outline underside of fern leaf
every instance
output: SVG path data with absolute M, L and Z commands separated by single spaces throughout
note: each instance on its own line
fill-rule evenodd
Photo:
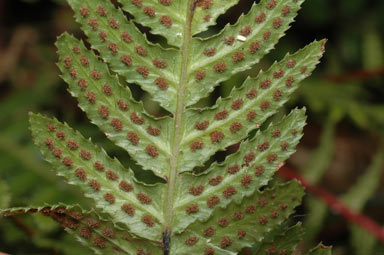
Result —
M 283 223 L 300 203 L 304 193 L 299 183 L 293 182 L 266 187 L 275 173 L 293 153 L 301 137 L 306 118 L 304 109 L 295 109 L 281 120 L 265 126 L 264 122 L 281 108 L 302 81 L 310 75 L 324 52 L 325 40 L 314 42 L 293 54 L 287 54 L 285 58 L 236 87 L 227 98 L 220 98 L 211 108 L 195 109 L 194 104 L 208 95 L 217 86 L 237 73 L 251 68 L 276 45 L 295 18 L 303 0 L 263 0 L 254 4 L 248 14 L 241 16 L 236 24 L 227 26 L 217 35 L 202 39 L 197 35 L 216 23 L 216 19 L 228 9 L 237 4 L 239 0 L 117 0 L 67 0 L 91 47 L 65 32 L 57 41 L 59 59 L 58 66 L 71 94 L 77 98 L 80 107 L 111 141 L 123 148 L 138 165 L 164 179 L 164 183 L 150 185 L 136 179 L 131 169 L 127 169 L 116 159 L 110 158 L 105 151 L 65 124 L 38 114 L 30 114 L 31 128 L 35 143 L 40 148 L 45 159 L 53 165 L 58 175 L 65 177 L 68 182 L 81 188 L 86 196 L 94 200 L 94 210 L 86 211 L 77 206 L 60 205 L 30 209 L 20 208 L 1 211 L 7 215 L 22 212 L 40 212 L 58 222 L 82 243 L 100 254 L 207 254 L 236 254 L 243 249 L 258 245 L 259 249 L 255 254 L 262 254 L 275 246 L 276 254 L 291 254 L 302 236 L 300 226 L 284 227 Z M 126 82 L 136 84 L 151 95 L 169 114 L 159 119 L 145 112 L 142 102 L 134 99 Z M 240 142 L 239 150 L 226 158 L 222 163 L 212 163 L 201 173 L 194 170 L 205 165 L 216 152 Z M 163 36 L 167 40 L 168 48 L 153 43 L 138 29 L 137 24 L 150 28 L 152 33 Z M 310 252 L 316 255 L 321 247 Z M 134 18 L 128 19 L 124 11 Z M 256 134 L 250 137 L 250 133 L 256 130 Z

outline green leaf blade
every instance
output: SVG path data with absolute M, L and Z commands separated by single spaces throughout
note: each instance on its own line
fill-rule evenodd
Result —
M 221 33 L 206 40 L 197 39 L 193 40 L 190 71 L 190 75 L 188 87 L 187 105 L 191 105 L 195 103 L 200 99 L 206 97 L 219 83 L 228 79 L 233 75 L 237 73 L 251 68 L 254 64 L 258 63 L 263 56 L 269 52 L 283 35 L 293 21 L 303 1 L 285 0 L 276 2 L 273 8 L 267 8 L 271 2 L 277 1 L 264 0 L 258 4 L 254 4 L 252 8 L 248 14 L 241 17 L 235 25 L 227 26 Z M 290 10 L 286 14 L 282 14 L 287 6 Z M 204 73 L 204 77 L 199 77 L 198 73 Z M 256 21 L 261 16 L 264 18 L 260 21 Z
M 295 250 L 298 244 L 302 239 L 305 235 L 304 230 L 301 225 L 301 222 L 291 227 L 283 227 L 275 230 L 271 233 L 272 235 L 268 236 L 265 241 L 257 246 L 256 250 L 252 250 L 252 255 L 264 255 L 269 251 L 287 255 L 291 255 Z
M 125 230 L 112 223 L 110 219 L 104 217 L 94 210 L 87 211 L 76 205 L 71 205 L 57 204 L 59 205 L 24 208 L 17 208 L 2 210 L 0 210 L 0 215 L 3 215 L 7 217 L 25 213 L 40 213 L 47 217 L 49 217 L 66 229 L 65 230 L 79 241 L 83 245 L 93 250 L 97 254 L 125 254 L 129 255 L 134 254 L 139 254 L 140 251 L 145 252 L 150 252 L 154 255 L 161 255 L 161 249 L 158 243 L 149 241 L 141 238 L 138 238 L 129 233 Z
M 78 23 L 82 24 L 82 29 L 88 37 L 91 47 L 98 51 L 105 62 L 109 63 L 113 71 L 124 77 L 127 82 L 136 83 L 152 96 L 154 100 L 170 112 L 174 112 L 176 107 L 176 97 L 178 81 L 180 61 L 179 55 L 177 51 L 173 49 L 162 49 L 159 45 L 155 45 L 148 42 L 146 38 L 138 29 L 132 21 L 128 21 L 120 9 L 116 8 L 111 2 L 105 1 L 97 5 L 88 1 L 70 0 L 69 2 L 75 13 L 75 17 Z M 84 16 L 81 11 L 83 7 L 88 11 L 88 15 Z M 105 16 L 100 15 L 100 8 L 106 12 Z
M 106 65 L 98 60 L 94 53 L 86 49 L 82 42 L 67 34 L 64 34 L 58 38 L 57 45 L 59 56 L 59 61 L 58 65 L 62 73 L 62 78 L 69 86 L 69 90 L 72 95 L 78 99 L 80 108 L 87 113 L 89 119 L 103 131 L 108 138 L 127 151 L 130 155 L 135 160 L 146 169 L 152 170 L 158 176 L 163 177 L 167 174 L 168 164 L 168 158 L 170 154 L 169 136 L 170 138 L 173 129 L 171 119 L 167 117 L 159 119 L 155 119 L 144 111 L 142 104 L 133 100 L 130 90 L 120 85 L 117 77 L 110 74 Z M 84 59 L 88 60 L 88 64 L 84 66 Z M 80 53 L 75 53 L 72 49 L 77 49 Z
M 194 157 L 185 157 L 181 159 L 181 172 L 185 171 L 189 171 L 195 167 L 199 166 L 218 150 L 223 150 L 228 146 L 233 144 L 247 136 L 249 132 L 261 126 L 266 119 L 271 116 L 287 101 L 289 97 L 298 87 L 299 82 L 307 78 L 314 69 L 323 53 L 325 40 L 321 41 L 316 41 L 292 55 L 287 55 L 283 60 L 272 65 L 267 72 L 260 72 L 257 78 L 250 78 L 246 80 L 241 88 L 233 90 L 229 97 L 224 99 L 219 99 L 216 105 L 211 109 L 201 111 L 193 109 L 186 112 L 185 130 L 182 142 L 182 149 L 185 155 L 189 155 L 191 150 Z M 193 150 L 193 146 L 198 143 L 206 145 L 206 146 Z M 202 123 L 206 123 L 203 129 L 197 125 Z
M 184 232 L 176 237 L 179 242 L 175 242 L 175 251 L 179 254 L 197 254 L 208 249 L 218 252 L 218 254 L 235 254 L 245 247 L 250 247 L 256 242 L 262 241 L 267 234 L 282 223 L 293 211 L 296 206 L 300 204 L 300 201 L 304 194 L 303 189 L 298 182 L 294 181 L 261 192 L 256 193 L 252 196 L 244 199 L 242 204 L 231 203 L 226 209 L 218 208 L 214 215 L 205 223 L 197 222 L 192 225 Z M 194 237 L 198 240 L 193 244 Z
M 55 120 L 44 117 L 40 115 L 31 114 L 30 119 L 32 133 L 35 143 L 40 149 L 44 157 L 57 171 L 57 175 L 65 177 L 69 184 L 80 186 L 85 196 L 94 200 L 97 208 L 113 217 L 113 221 L 122 224 L 133 233 L 138 236 L 143 236 L 149 239 L 156 240 L 161 236 L 161 224 L 164 220 L 160 210 L 161 193 L 160 186 L 147 186 L 136 181 L 132 171 L 124 168 L 116 159 L 112 159 L 101 149 L 67 126 Z M 148 214 L 152 219 L 153 223 L 150 227 L 141 218 Z
M 198 1 L 194 14 L 192 24 L 191 30 L 193 35 L 195 35 L 208 29 L 208 26 L 216 25 L 216 19 L 222 14 L 223 14 L 230 8 L 237 4 L 238 4 L 239 0 L 228 0 L 224 1 L 220 0 L 214 0 L 210 1 Z
M 180 187 L 178 191 L 179 196 L 175 204 L 175 215 L 177 215 L 174 225 L 174 231 L 180 232 L 185 229 L 188 225 L 197 220 L 204 221 L 208 219 L 214 211 L 216 206 L 224 208 L 233 201 L 236 203 L 241 203 L 244 197 L 251 196 L 257 190 L 268 183 L 272 178 L 274 174 L 295 151 L 295 149 L 302 136 L 302 132 L 306 122 L 305 109 L 293 111 L 279 123 L 271 125 L 265 130 L 258 132 L 253 139 L 243 142 L 240 147 L 237 153 L 231 155 L 221 164 L 214 164 L 203 173 L 198 175 L 188 174 L 182 175 Z M 219 197 L 220 201 L 217 205 L 209 206 L 209 200 L 214 194 Z M 193 205 L 198 205 L 199 212 L 187 213 Z M 236 192 L 228 197 L 228 191 L 233 188 Z M 200 188 L 202 192 L 197 192 Z
M 118 0 L 122 5 L 122 9 L 128 12 L 134 16 L 136 22 L 151 28 L 151 33 L 160 35 L 166 38 L 168 43 L 177 47 L 181 47 L 183 36 L 185 23 L 187 22 L 186 15 L 188 8 L 188 1 L 180 0 L 149 0 L 142 4 L 142 1 L 126 0 Z

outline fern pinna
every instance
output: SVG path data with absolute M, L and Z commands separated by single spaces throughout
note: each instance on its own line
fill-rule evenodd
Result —
M 80 107 L 111 141 L 123 148 L 143 168 L 164 179 L 164 183 L 149 185 L 135 178 L 132 170 L 126 168 L 116 159 L 110 158 L 107 153 L 67 125 L 39 114 L 30 114 L 31 128 L 35 143 L 39 146 L 45 158 L 68 183 L 79 186 L 87 197 L 94 199 L 95 208 L 88 212 L 77 206 L 56 205 L 37 208 L 19 208 L 2 211 L 6 216 L 19 212 L 39 212 L 56 220 L 71 234 L 98 254 L 207 254 L 236 254 L 244 248 L 253 247 L 254 254 L 291 254 L 303 235 L 300 225 L 290 227 L 283 223 L 300 203 L 304 193 L 302 187 L 295 181 L 265 188 L 277 170 L 294 151 L 301 137 L 306 118 L 304 109 L 296 109 L 280 121 L 257 131 L 253 138 L 248 137 L 251 131 L 257 129 L 284 104 L 302 81 L 311 74 L 323 53 L 325 41 L 317 41 L 275 63 L 265 72 L 260 72 L 256 78 L 248 78 L 241 87 L 233 89 L 227 98 L 220 98 L 212 108 L 196 109 L 194 104 L 212 92 L 215 87 L 235 74 L 250 68 L 272 49 L 292 23 L 304 0 L 263 0 L 254 4 L 248 14 L 241 16 L 236 24 L 227 26 L 218 34 L 208 38 L 195 36 L 215 23 L 217 17 L 236 4 L 238 0 L 119 0 L 115 4 L 108 0 L 68 0 L 78 22 L 87 36 L 91 49 L 87 48 L 83 42 L 66 33 L 59 37 L 57 43 L 59 59 L 58 66 L 71 94 L 78 99 Z M 124 81 L 138 85 L 171 114 L 158 118 L 146 113 L 141 102 L 135 101 Z M 205 164 L 216 152 L 240 142 L 240 148 L 221 163 L 213 163 L 205 171 L 197 173 L 194 169 Z M 151 28 L 152 33 L 163 36 L 168 42 L 168 48 L 149 42 L 135 23 Z M 319 246 L 309 254 L 330 254 L 330 248 Z M 132 15 L 133 19 L 127 19 L 124 10 Z

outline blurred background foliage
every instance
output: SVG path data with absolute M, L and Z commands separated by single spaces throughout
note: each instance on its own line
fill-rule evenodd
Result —
M 351 208 L 368 216 L 380 224 L 384 225 L 384 188 L 383 183 L 384 149 L 383 145 L 384 125 L 384 0 L 306 0 L 296 22 L 274 51 L 252 69 L 227 81 L 209 97 L 198 103 L 201 107 L 214 104 L 215 98 L 227 96 L 234 86 L 239 86 L 247 75 L 255 76 L 260 69 L 266 69 L 274 60 L 282 58 L 287 51 L 293 52 L 315 39 L 328 38 L 327 51 L 322 63 L 311 78 L 304 82 L 288 106 L 279 113 L 278 117 L 295 107 L 307 106 L 309 119 L 303 140 L 297 152 L 286 165 L 296 170 L 313 185 L 318 185 L 336 195 Z M 72 18 L 72 13 L 63 0 L 1 0 L 0 5 L 0 207 L 51 204 L 59 202 L 89 204 L 78 191 L 56 176 L 42 159 L 30 136 L 27 117 L 29 111 L 40 112 L 67 122 L 83 134 L 102 146 L 112 155 L 117 157 L 127 166 L 138 169 L 130 160 L 127 154 L 112 144 L 90 123 L 66 90 L 66 86 L 60 79 L 55 65 L 56 57 L 54 43 L 57 36 L 66 30 L 80 37 L 84 37 Z M 315 196 L 308 194 L 305 202 L 293 219 L 303 221 L 306 228 L 305 241 L 298 247 L 298 253 L 322 239 L 327 245 L 334 245 L 334 255 L 368 255 L 384 254 L 384 245 L 363 229 L 348 222 L 331 210 Z M 47 218 L 37 216 L 0 219 L 0 251 L 12 254 L 90 254 Z M 253 0 L 241 0 L 239 6 L 219 18 L 219 23 L 201 36 L 207 36 L 217 32 L 228 22 L 234 23 L 240 14 L 249 10 Z M 135 96 L 147 103 L 147 111 L 153 114 L 161 114 L 161 110 L 138 86 L 130 84 Z M 138 178 L 155 181 L 152 177 L 145 173 L 138 173 Z M 148 36 L 152 40 L 163 42 L 158 37 Z

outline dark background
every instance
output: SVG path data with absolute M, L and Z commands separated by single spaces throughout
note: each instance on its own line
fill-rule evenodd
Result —
M 262 68 L 266 68 L 276 59 L 282 58 L 287 51 L 293 52 L 316 39 L 328 38 L 325 55 L 320 65 L 311 78 L 304 82 L 301 87 L 281 114 L 296 106 L 307 106 L 309 122 L 305 130 L 305 135 L 296 153 L 288 163 L 289 168 L 295 170 L 310 182 L 336 195 L 352 209 L 360 212 L 383 226 L 384 220 L 384 191 L 382 174 L 384 154 L 382 148 L 382 139 L 384 132 L 384 0 L 307 0 L 292 27 L 273 52 L 253 69 L 226 82 L 201 104 L 211 105 L 218 96 L 227 96 L 232 86 L 239 86 L 247 75 L 254 75 Z M 68 185 L 60 178 L 56 177 L 47 164 L 43 162 L 37 148 L 33 144 L 28 128 L 28 112 L 32 111 L 54 116 L 91 137 L 96 142 L 102 144 L 109 153 L 118 157 L 129 167 L 131 162 L 122 151 L 111 143 L 92 125 L 78 108 L 76 101 L 66 92 L 66 86 L 58 76 L 59 72 L 55 65 L 56 57 L 54 45 L 57 36 L 65 30 L 82 37 L 79 27 L 72 18 L 72 11 L 62 0 L 0 0 L 0 207 L 36 205 L 59 202 L 89 204 L 75 188 Z M 334 255 L 354 254 L 361 255 L 384 254 L 384 247 L 375 237 L 360 227 L 355 226 L 323 204 L 315 194 L 308 194 L 305 202 L 293 219 L 303 221 L 308 230 L 305 240 L 299 247 L 298 255 L 303 250 L 322 240 L 328 245 L 334 245 Z M 0 219 L 0 251 L 12 254 L 91 254 L 48 219 L 37 215 L 33 217 L 23 217 Z M 241 0 L 238 6 L 219 18 L 218 25 L 212 28 L 209 33 L 215 33 L 228 22 L 234 23 L 242 12 L 247 12 L 252 4 L 252 0 Z M 149 112 L 156 113 L 160 109 L 136 86 L 132 86 L 136 96 L 147 103 Z M 151 178 L 144 174 L 140 178 Z

